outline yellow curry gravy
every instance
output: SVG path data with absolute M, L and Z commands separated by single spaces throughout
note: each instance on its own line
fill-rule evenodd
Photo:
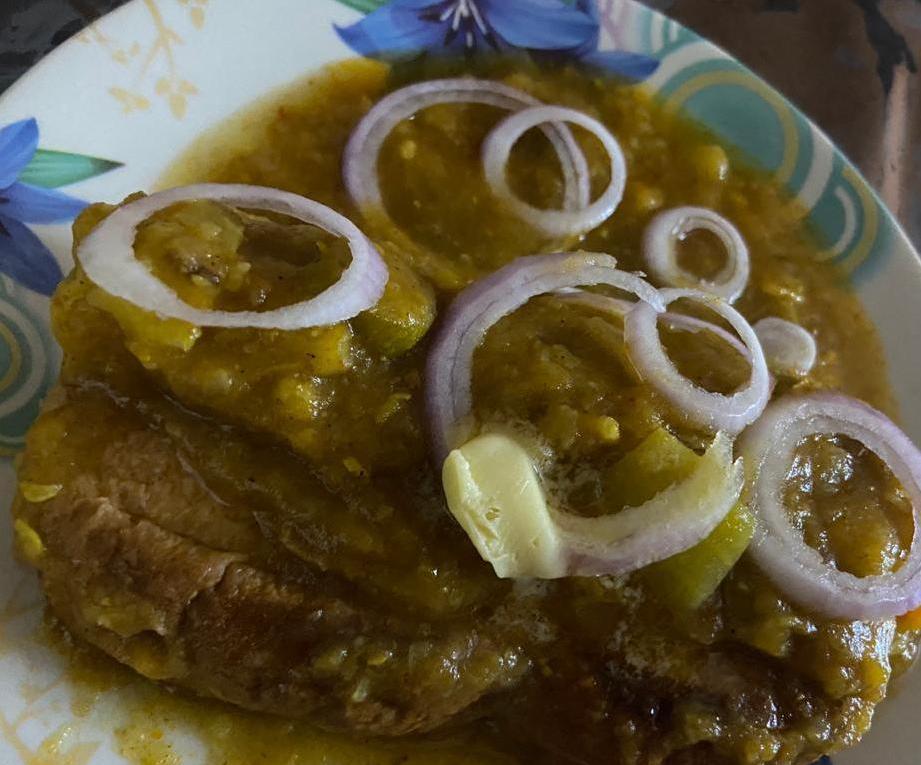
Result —
M 327 645 L 309 669 L 355 702 L 401 693 L 387 662 L 409 661 L 404 681 L 444 694 L 489 687 L 489 698 L 451 720 L 452 730 L 496 730 L 516 756 L 553 761 L 567 751 L 577 762 L 802 763 L 854 740 L 865 730 L 893 672 L 908 666 L 916 651 L 911 623 L 830 623 L 793 607 L 745 557 L 696 608 L 667 597 L 670 585 L 646 574 L 528 584 L 497 580 L 444 509 L 437 472 L 429 465 L 422 379 L 428 331 L 457 290 L 520 255 L 576 247 L 612 253 L 626 270 L 642 270 L 640 235 L 656 210 L 681 204 L 711 207 L 735 222 L 752 251 L 752 280 L 736 307 L 751 321 L 774 315 L 799 323 L 815 335 L 820 353 L 814 370 L 803 379 L 779 379 L 775 392 L 838 389 L 892 413 L 880 345 L 856 298 L 820 253 L 798 204 L 705 131 L 653 101 L 643 90 L 572 69 L 540 69 L 520 59 L 481 64 L 478 73 L 600 117 L 622 144 L 629 170 L 625 198 L 613 217 L 579 241 L 548 242 L 493 200 L 481 177 L 478 147 L 499 113 L 481 105 L 434 106 L 392 131 L 379 164 L 388 217 L 363 218 L 351 206 L 341 181 L 342 148 L 358 119 L 385 93 L 408 82 L 470 70 L 458 62 L 389 68 L 366 60 L 341 63 L 264 101 L 196 142 L 169 172 L 162 185 L 207 181 L 259 184 L 289 190 L 332 206 L 355 220 L 377 244 L 391 271 L 381 303 L 347 323 L 292 332 L 203 328 L 156 317 L 101 292 L 76 269 L 53 298 L 53 324 L 65 353 L 61 395 L 30 432 L 16 508 L 23 554 L 42 567 L 41 509 L 86 473 L 101 476 L 118 464 L 99 439 L 151 428 L 181 455 L 182 467 L 223 511 L 220 528 L 189 517 L 178 522 L 184 535 L 273 571 L 287 557 L 329 577 L 352 605 L 420 625 L 418 639 L 394 645 L 384 631 Z M 674 444 L 700 452 L 707 438 L 684 424 L 631 370 L 612 317 L 543 295 L 492 328 L 474 363 L 475 414 L 482 428 L 511 427 L 536 444 L 550 466 L 545 477 L 570 512 L 595 515 L 616 511 L 658 482 L 654 458 L 625 486 L 618 464 L 643 444 Z M 335 281 L 349 256 L 344 244 L 307 226 L 205 202 L 185 202 L 154 215 L 139 231 L 135 253 L 187 301 L 201 307 L 263 310 L 310 297 Z M 788 505 L 809 542 L 844 569 L 864 576 L 897 567 L 911 538 L 910 506 L 889 471 L 856 443 L 826 437 L 801 444 L 787 489 Z M 745 363 L 712 337 L 662 330 L 665 343 L 683 372 L 712 390 L 730 391 L 745 379 Z M 251 735 L 231 739 L 245 756 L 217 748 L 212 762 L 297 763 L 297 724 L 220 710 Z M 545 140 L 529 132 L 514 150 L 509 171 L 516 191 L 533 203 L 558 205 L 562 191 L 558 165 Z M 168 648 L 131 637 L 119 643 L 118 657 L 150 678 L 175 681 Z M 143 610 L 106 602 L 89 616 L 119 636 L 143 632 Z M 719 247 L 708 236 L 690 235 L 682 244 L 681 259 L 704 276 L 720 268 Z M 473 670 L 453 664 L 461 645 L 441 636 L 475 634 L 492 646 Z M 335 762 L 386 762 L 379 749 L 329 743 Z M 601 145 L 577 130 L 598 191 L 607 183 Z M 112 208 L 91 207 L 74 226 L 78 240 Z M 406 743 L 414 762 L 441 761 Z M 204 731 L 210 723 L 190 705 L 183 710 Z M 699 573 L 687 564 L 679 576 L 694 583 Z M 88 636 L 107 648 L 101 631 Z

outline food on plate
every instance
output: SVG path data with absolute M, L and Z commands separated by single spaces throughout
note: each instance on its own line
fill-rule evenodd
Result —
M 914 661 L 921 629 L 921 556 L 914 528 L 921 503 L 921 454 L 897 426 L 878 339 L 860 304 L 813 237 L 796 202 L 704 131 L 637 88 L 573 68 L 549 68 L 503 59 L 480 65 L 340 63 L 201 139 L 175 167 L 167 190 L 91 207 L 75 222 L 75 269 L 53 296 L 52 323 L 65 353 L 60 381 L 28 436 L 14 511 L 19 553 L 38 570 L 52 610 L 65 627 L 148 678 L 231 703 L 365 736 L 396 736 L 489 725 L 522 761 L 683 765 L 805 764 L 859 740 L 893 677 Z

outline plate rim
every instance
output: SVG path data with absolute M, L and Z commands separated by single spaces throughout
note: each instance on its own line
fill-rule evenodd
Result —
M 910 239 L 903 225 L 890 209 L 874 186 L 869 183 L 859 168 L 850 158 L 831 138 L 822 127 L 781 91 L 723 48 L 655 8 L 644 5 L 638 0 L 615 0 L 636 9 L 639 13 L 662 19 L 664 23 L 676 23 L 682 31 L 686 30 L 718 56 L 738 67 L 748 76 L 761 83 L 787 106 L 797 117 L 818 134 L 819 138 L 835 157 L 839 157 L 855 174 L 863 188 L 868 191 L 877 209 L 881 211 L 885 222 L 896 238 L 889 247 L 898 258 L 909 257 L 913 268 L 921 274 L 921 253 L 918 246 Z M 79 34 L 86 31 L 87 25 L 48 53 L 16 79 L 0 96 L 0 110 L 10 100 L 29 90 L 33 81 L 47 71 L 57 69 L 82 44 L 78 38 Z M 147 0 L 128 0 L 130 1 L 94 20 L 91 24 L 131 24 L 130 19 L 142 9 Z M 326 11 L 319 11 L 317 15 L 322 15 L 322 21 L 326 21 Z M 178 151 L 176 157 L 186 148 L 188 142 Z M 195 135 L 188 141 L 195 141 Z

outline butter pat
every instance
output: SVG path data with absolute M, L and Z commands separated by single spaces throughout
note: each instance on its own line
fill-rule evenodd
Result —
M 40 484 L 23 481 L 19 485 L 20 492 L 25 500 L 34 504 L 45 502 L 58 495 L 64 487 L 60 484 Z
M 558 532 L 547 505 L 537 473 L 527 452 L 511 438 L 500 434 L 485 434 L 470 441 L 450 453 L 444 462 L 442 478 L 449 509 L 473 543 L 483 559 L 491 563 L 499 578 L 525 577 L 554 578 L 565 576 L 566 559 Z
M 24 560 L 34 566 L 37 566 L 45 550 L 44 544 L 36 531 L 27 523 L 21 519 L 16 519 L 14 526 L 14 532 L 18 551 Z

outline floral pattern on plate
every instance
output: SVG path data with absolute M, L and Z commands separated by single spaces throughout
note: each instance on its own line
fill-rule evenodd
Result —
M 47 247 L 31 230 L 27 224 L 49 224 L 69 222 L 86 206 L 86 202 L 56 190 L 56 187 L 80 181 L 118 167 L 119 163 L 87 156 L 38 149 L 39 127 L 34 117 L 7 125 L 0 130 L 0 272 L 32 290 L 50 296 L 63 276 L 60 265 Z
M 392 0 L 382 3 L 371 0 L 339 0 L 345 4 L 368 13 L 366 17 L 351 25 L 337 28 L 337 32 L 347 45 L 360 55 L 373 57 L 415 54 L 421 52 L 469 55 L 479 51 L 504 52 L 523 49 L 535 57 L 573 60 L 636 80 L 645 79 L 658 68 L 658 60 L 651 56 L 619 50 L 599 50 L 600 26 L 598 9 L 594 0 L 577 0 L 571 3 L 560 0 Z

